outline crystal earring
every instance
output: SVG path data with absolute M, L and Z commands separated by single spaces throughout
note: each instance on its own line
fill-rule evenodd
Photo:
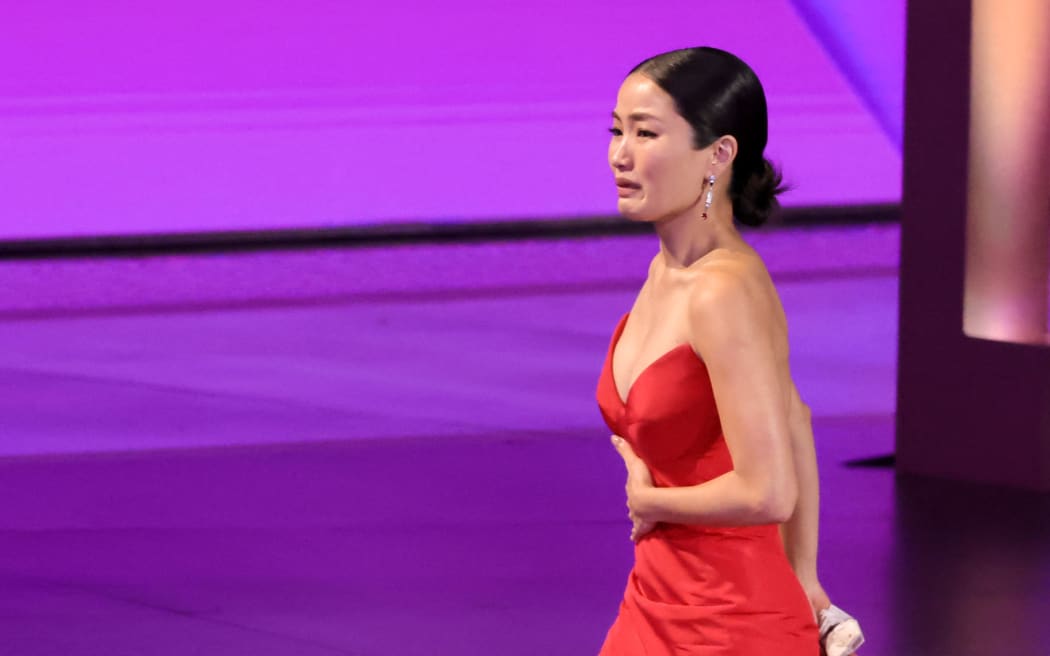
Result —
M 715 181 L 715 175 L 710 175 L 707 180 L 707 190 L 705 200 L 704 209 L 702 213 L 702 218 L 706 220 L 708 217 L 708 211 L 712 203 L 712 198 L 713 188 Z

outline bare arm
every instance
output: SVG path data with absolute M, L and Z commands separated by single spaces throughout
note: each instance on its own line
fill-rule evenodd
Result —
M 819 581 L 817 570 L 818 531 L 819 525 L 819 481 L 811 419 L 810 409 L 801 399 L 796 388 L 792 384 L 790 406 L 791 435 L 794 461 L 798 480 L 799 494 L 795 509 L 790 518 L 780 526 L 780 534 L 787 557 L 810 603 L 814 618 L 819 624 L 819 612 L 831 606 L 831 601 Z
M 798 499 L 794 512 L 788 520 L 780 526 L 781 537 L 790 563 L 800 580 L 817 580 L 817 559 L 819 512 L 819 482 L 810 409 L 801 399 L 794 387 L 791 393 L 790 425 L 794 464 L 798 481 Z
M 736 272 L 712 268 L 703 289 L 691 299 L 690 318 L 694 346 L 707 366 L 726 441 L 735 469 L 697 486 L 662 488 L 639 485 L 627 491 L 632 511 L 643 521 L 685 524 L 730 525 L 777 523 L 788 520 L 795 507 L 798 493 L 784 383 L 777 366 L 774 300 L 742 279 Z

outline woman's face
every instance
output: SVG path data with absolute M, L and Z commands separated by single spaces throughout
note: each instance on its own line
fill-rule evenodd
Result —
M 694 149 L 692 127 L 677 111 L 673 99 L 652 80 L 638 73 L 628 76 L 620 87 L 614 112 L 608 156 L 616 180 L 619 212 L 627 218 L 639 221 L 655 221 L 676 216 L 695 208 L 702 209 L 704 182 L 712 166 L 713 147 Z

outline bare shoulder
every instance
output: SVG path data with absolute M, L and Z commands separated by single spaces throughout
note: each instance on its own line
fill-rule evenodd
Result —
M 756 254 L 736 251 L 714 252 L 699 268 L 690 295 L 691 313 L 698 312 L 703 313 L 730 309 L 760 311 L 771 308 L 766 307 L 774 297 L 771 280 L 764 264 Z
M 699 347 L 731 341 L 752 340 L 772 333 L 780 323 L 780 306 L 767 270 L 757 254 L 735 251 L 715 253 L 698 268 L 696 279 L 689 293 L 690 331 L 695 338 Z

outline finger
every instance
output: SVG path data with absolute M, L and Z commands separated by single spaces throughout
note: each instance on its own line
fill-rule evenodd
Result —
M 626 468 L 629 475 L 633 475 L 640 466 L 644 466 L 640 458 L 636 455 L 628 442 L 619 436 L 613 435 L 611 438 L 612 443 L 623 460 Z
M 650 533 L 655 529 L 656 525 L 655 523 L 640 521 L 636 521 L 635 523 L 633 532 L 637 541 Z
M 637 457 L 634 452 L 630 444 L 623 438 L 617 435 L 612 435 L 610 439 L 613 445 L 621 455 L 621 456 L 635 458 Z
M 612 441 L 617 452 L 622 459 L 629 479 L 633 475 L 638 466 L 639 460 L 625 440 L 617 436 L 613 436 Z

